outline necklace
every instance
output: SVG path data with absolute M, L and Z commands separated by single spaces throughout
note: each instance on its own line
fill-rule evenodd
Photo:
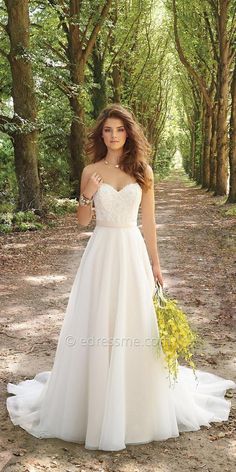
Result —
M 121 166 L 118 164 L 115 165 L 110 163 L 105 159 L 104 161 L 106 165 L 111 165 L 117 168 L 118 168 Z

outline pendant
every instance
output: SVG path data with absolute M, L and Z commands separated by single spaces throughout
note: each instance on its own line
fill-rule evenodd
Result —
M 109 165 L 113 165 L 111 164 L 107 161 L 105 159 L 104 163 L 105 161 L 105 164 Z M 119 168 L 119 164 L 115 165 L 114 166 L 114 167 Z

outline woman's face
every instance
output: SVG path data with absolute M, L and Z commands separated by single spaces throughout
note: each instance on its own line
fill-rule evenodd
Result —
M 107 118 L 104 123 L 103 128 L 102 135 L 105 145 L 109 148 L 113 150 L 117 150 L 123 147 L 125 143 L 127 136 L 128 136 L 126 131 L 122 120 L 118 118 Z

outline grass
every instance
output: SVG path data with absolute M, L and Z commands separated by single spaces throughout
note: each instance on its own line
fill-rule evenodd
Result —
M 42 230 L 56 225 L 56 221 L 57 217 L 69 213 L 75 213 L 78 204 L 76 199 L 71 200 L 67 198 L 62 199 L 51 196 L 45 196 L 43 203 L 43 207 L 42 216 L 35 213 L 34 208 L 26 211 L 16 211 L 13 203 L 3 203 L 0 207 L 0 233 L 6 234 L 6 233 Z

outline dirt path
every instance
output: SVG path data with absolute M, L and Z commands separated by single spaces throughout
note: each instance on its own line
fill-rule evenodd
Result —
M 212 423 L 211 428 L 203 427 L 197 432 L 181 433 L 179 437 L 140 446 L 129 446 L 120 452 L 88 451 L 81 445 L 54 439 L 40 440 L 33 437 L 20 428 L 12 425 L 5 407 L 7 381 L 15 383 L 26 378 L 31 378 L 38 372 L 51 369 L 59 333 L 72 283 L 79 265 L 80 258 L 93 229 L 94 222 L 81 233 L 74 214 L 59 218 L 56 228 L 40 232 L 17 233 L 0 237 L 3 278 L 1 282 L 1 370 L 0 374 L 1 388 L 1 442 L 0 463 L 7 472 L 61 471 L 68 472 L 94 470 L 98 471 L 135 472 L 141 471 L 178 472 L 202 471 L 207 472 L 225 472 L 234 470 L 236 449 L 236 394 L 233 390 L 232 407 L 228 422 Z M 175 171 L 170 178 L 156 185 L 156 215 L 159 252 L 165 287 L 170 295 L 176 298 L 204 339 L 204 344 L 195 357 L 197 368 L 218 374 L 235 381 L 235 344 L 236 336 L 235 309 L 236 301 L 233 295 L 233 284 L 235 280 L 235 219 L 222 215 L 222 197 L 215 197 L 189 182 L 180 171 Z

